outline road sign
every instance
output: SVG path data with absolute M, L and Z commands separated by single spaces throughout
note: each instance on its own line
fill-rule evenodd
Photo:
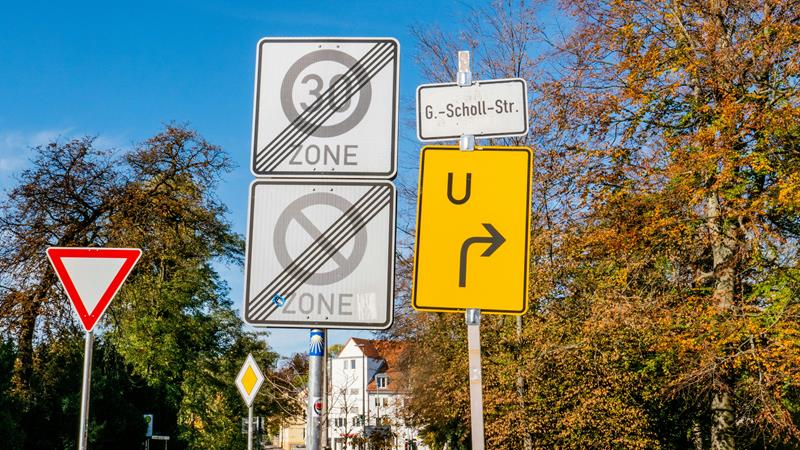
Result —
M 249 408 L 252 404 L 264 380 L 264 376 L 251 354 L 248 355 L 236 378 L 236 385 L 243 399 Z
M 68 297 L 87 332 L 92 330 L 129 274 L 141 255 L 141 250 L 126 248 L 78 248 L 52 247 L 47 249 L 47 255 Z
M 515 78 L 483 81 L 474 83 L 469 86 L 460 86 L 456 83 L 430 84 L 419 86 L 417 90 L 417 135 L 421 141 L 430 141 L 457 139 L 463 135 L 472 135 L 476 137 L 506 137 L 527 135 L 528 129 L 527 85 L 524 79 Z
M 251 169 L 255 176 L 324 176 L 393 178 L 396 170 L 399 45 L 395 39 L 341 38 L 266 38 L 259 41 L 257 55 Z
M 417 310 L 449 312 L 475 308 L 487 313 L 523 314 L 527 309 L 532 153 L 530 149 L 521 147 L 484 147 L 471 151 L 461 151 L 456 147 L 425 147 L 422 151 L 420 170 L 416 245 L 412 304 Z
M 296 328 L 343 328 L 384 329 L 390 326 L 392 318 L 395 208 L 395 189 L 390 181 L 345 181 L 256 180 L 251 185 L 245 281 L 244 320 L 251 325 Z
M 146 431 L 145 436 L 148 437 L 152 437 L 153 435 L 153 425 L 154 415 L 152 414 L 144 414 L 143 417 L 147 427 L 146 426 Z

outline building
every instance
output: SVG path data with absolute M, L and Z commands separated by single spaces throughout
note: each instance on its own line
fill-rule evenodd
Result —
M 335 450 L 346 450 L 357 449 L 364 438 L 384 439 L 393 450 L 427 450 L 418 437 L 418 430 L 408 425 L 404 417 L 404 403 L 406 398 L 405 383 L 398 364 L 405 345 L 399 342 L 350 338 L 336 357 L 330 358 L 329 410 L 327 424 L 330 449 Z
M 306 426 L 306 421 L 304 417 L 290 419 L 279 427 L 278 435 L 273 438 L 273 445 L 283 450 L 293 450 L 301 448 L 305 448 Z

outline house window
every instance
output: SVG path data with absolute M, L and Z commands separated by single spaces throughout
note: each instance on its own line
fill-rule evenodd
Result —
M 377 377 L 376 378 L 376 383 L 377 387 L 381 389 L 386 388 L 389 383 L 389 378 L 385 376 L 379 376 Z
M 388 407 L 389 405 L 389 399 L 385 397 L 383 399 L 383 405 L 384 407 Z
M 334 423 L 335 427 L 340 428 L 342 428 L 346 426 L 346 418 L 338 417 L 334 419 Z
M 351 369 L 355 369 L 356 367 L 356 361 L 357 360 L 354 359 L 350 360 L 350 367 Z

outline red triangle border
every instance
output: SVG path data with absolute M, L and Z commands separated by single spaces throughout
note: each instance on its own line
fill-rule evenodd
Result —
M 69 247 L 49 247 L 47 251 L 47 256 L 84 327 L 85 331 L 91 332 L 130 273 L 142 254 L 141 249 L 127 248 L 91 248 Z M 71 258 L 124 258 L 125 261 L 117 274 L 107 288 L 93 311 L 87 311 L 85 306 L 76 289 L 73 282 L 62 261 L 64 257 Z

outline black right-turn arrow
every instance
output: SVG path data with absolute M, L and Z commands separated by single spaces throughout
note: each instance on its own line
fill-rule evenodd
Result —
M 491 255 L 505 242 L 505 238 L 490 224 L 484 222 L 483 226 L 490 234 L 490 236 L 471 237 L 465 240 L 461 247 L 460 258 L 459 287 L 466 287 L 466 276 L 467 254 L 470 245 L 478 243 L 487 243 L 492 244 L 480 255 L 486 257 Z

